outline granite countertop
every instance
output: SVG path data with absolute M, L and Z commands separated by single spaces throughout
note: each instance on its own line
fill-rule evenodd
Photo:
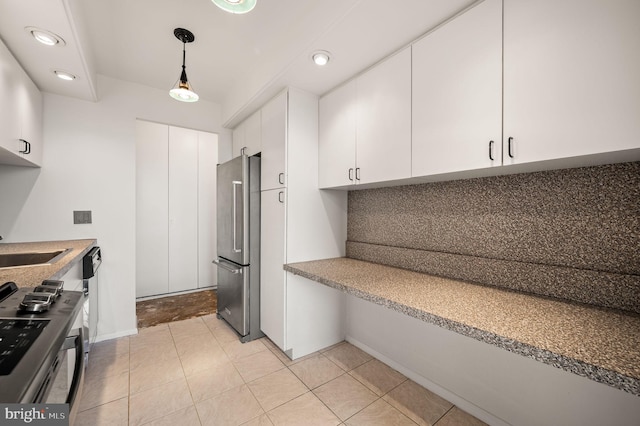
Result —
M 84 239 L 80 240 L 71 240 L 51 241 L 20 243 L 6 243 L 0 244 L 0 254 L 18 253 L 27 252 L 44 252 L 70 249 L 64 256 L 55 262 L 50 264 L 4 268 L 0 268 L 0 284 L 10 281 L 15 282 L 18 287 L 34 287 L 40 284 L 43 280 L 50 279 L 60 279 L 68 271 L 97 243 L 95 239 Z
M 619 311 L 557 300 L 449 279 L 347 258 L 328 259 L 284 265 L 285 270 L 405 314 L 513 352 L 640 396 L 640 316 Z

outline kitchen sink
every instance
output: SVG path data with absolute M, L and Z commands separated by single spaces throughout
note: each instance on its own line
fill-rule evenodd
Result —
M 0 268 L 6 268 L 41 265 L 54 263 L 66 254 L 70 249 L 53 251 L 43 252 L 32 252 L 18 253 L 0 254 Z

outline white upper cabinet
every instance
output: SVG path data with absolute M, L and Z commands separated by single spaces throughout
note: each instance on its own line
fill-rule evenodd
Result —
M 22 153 L 24 158 L 35 165 L 42 165 L 43 145 L 43 102 L 42 95 L 36 86 L 25 73 L 23 73 L 21 86 L 23 93 L 19 109 L 21 112 L 21 149 L 27 142 L 27 153 Z
M 6 164 L 30 166 L 40 166 L 42 162 L 42 151 L 43 137 L 42 133 L 43 123 L 42 95 L 38 89 L 4 45 L 0 40 L 0 92 L 2 96 L 0 103 L 0 149 L 0 163 Z
M 504 0 L 504 164 L 524 163 L 640 148 L 640 1 L 628 0 L 548 0 L 526 1 Z
M 236 127 L 232 133 L 232 154 L 234 158 L 242 154 L 242 151 L 244 147 L 244 154 L 251 156 L 261 152 L 261 112 L 257 111 Z
M 411 48 L 407 47 L 357 78 L 356 147 L 356 183 L 372 183 L 411 177 Z
M 351 81 L 320 99 L 319 104 L 319 188 L 327 188 L 350 185 L 355 183 L 356 144 L 356 80 Z
M 264 106 L 261 110 L 261 140 L 262 144 L 261 159 L 261 189 L 264 190 L 282 188 L 286 186 L 286 152 L 287 130 L 287 92 L 283 92 Z
M 327 188 L 394 180 L 411 177 L 411 52 L 409 47 L 387 59 L 360 76 L 320 99 L 319 126 L 319 188 Z
M 484 168 L 502 165 L 502 24 L 502 0 L 486 0 L 412 45 L 412 176 L 423 176 Z

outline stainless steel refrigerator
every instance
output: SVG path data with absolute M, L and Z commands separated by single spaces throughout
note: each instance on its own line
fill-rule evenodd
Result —
M 239 333 L 241 342 L 246 342 L 264 336 L 260 328 L 260 157 L 242 155 L 217 166 L 217 249 L 218 259 L 213 261 L 217 266 L 218 285 L 217 290 L 217 304 L 218 318 L 224 319 Z

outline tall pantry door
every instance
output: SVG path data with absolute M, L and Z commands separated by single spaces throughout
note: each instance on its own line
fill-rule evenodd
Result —
M 198 136 L 197 131 L 169 126 L 169 165 L 168 206 L 169 264 L 169 292 L 174 292 L 198 288 L 198 209 Z
M 198 288 L 217 286 L 217 271 L 212 261 L 217 258 L 216 243 L 217 239 L 216 214 L 216 184 L 218 156 L 218 134 L 204 132 L 198 132 Z
M 159 294 L 163 294 L 169 292 L 168 277 L 168 235 L 166 231 L 168 220 L 168 211 L 166 207 L 168 203 L 167 187 L 168 183 L 168 126 L 137 120 L 136 125 L 136 297 L 142 297 Z

